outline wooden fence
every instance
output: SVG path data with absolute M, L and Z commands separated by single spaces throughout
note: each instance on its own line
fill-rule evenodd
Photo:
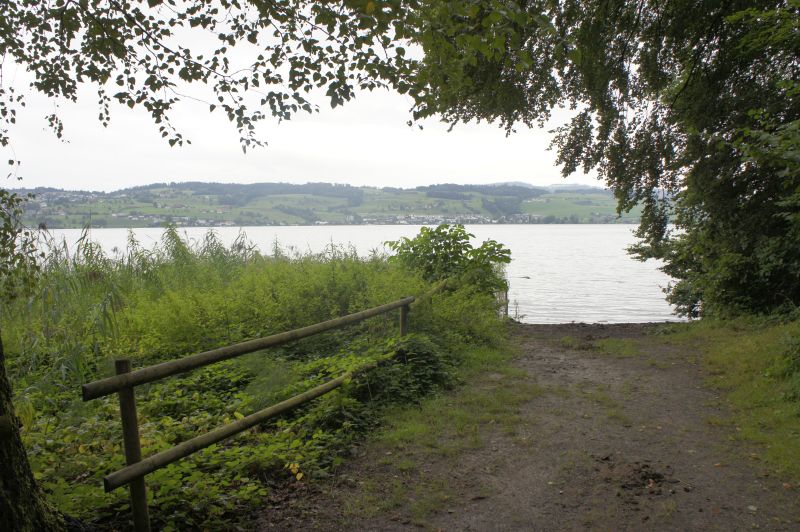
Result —
M 132 371 L 130 361 L 126 359 L 114 361 L 117 375 L 82 385 L 83 400 L 87 401 L 115 393 L 119 395 L 124 450 L 127 466 L 104 477 L 104 489 L 108 492 L 124 485 L 129 484 L 135 531 L 150 531 L 146 494 L 145 475 L 192 454 L 336 389 L 355 375 L 372 368 L 374 364 L 352 371 L 275 405 L 268 407 L 241 419 L 190 439 L 164 451 L 155 454 L 142 460 L 134 387 L 245 354 L 280 345 L 359 322 L 400 308 L 399 324 L 401 336 L 407 334 L 408 314 L 413 297 L 407 297 L 397 301 L 331 320 L 301 328 L 212 350 Z

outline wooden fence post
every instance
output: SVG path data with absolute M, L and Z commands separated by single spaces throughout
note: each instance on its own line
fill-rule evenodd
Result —
M 127 466 L 141 461 L 141 451 L 134 388 L 129 386 L 119 390 L 120 411 L 123 433 L 123 441 Z M 139 532 L 150 532 L 150 527 L 146 493 L 145 480 L 143 476 L 133 480 L 129 484 L 132 511 L 134 522 L 134 531 Z M 115 367 L 117 375 L 131 372 L 130 360 L 126 359 L 115 360 Z
M 407 304 L 400 307 L 400 336 L 403 336 L 407 334 L 408 325 L 408 321 L 409 305 Z
M 242 419 L 186 441 L 176 446 L 142 460 L 134 388 L 139 385 L 269 347 L 280 345 L 351 324 L 400 308 L 400 336 L 406 335 L 408 331 L 408 316 L 414 297 L 407 297 L 400 300 L 338 318 L 277 334 L 211 350 L 132 371 L 129 359 L 115 360 L 116 375 L 82 385 L 82 400 L 86 401 L 117 392 L 119 397 L 124 449 L 127 467 L 103 477 L 106 493 L 128 483 L 135 532 L 150 532 L 150 526 L 145 483 L 145 475 L 266 420 L 307 401 L 329 392 L 350 379 L 355 372 L 349 373 L 271 407 L 263 409 Z M 11 419 L 6 416 L 0 416 L 0 439 L 7 433 Z M 375 364 L 363 367 L 358 372 L 371 368 Z

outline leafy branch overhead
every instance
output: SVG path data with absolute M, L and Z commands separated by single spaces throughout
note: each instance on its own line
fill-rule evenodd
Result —
M 554 131 L 553 145 L 564 176 L 580 170 L 597 172 L 616 196 L 620 213 L 642 203 L 641 242 L 632 249 L 638 257 L 664 259 L 664 270 L 677 280 L 666 292 L 680 312 L 690 315 L 772 311 L 800 306 L 799 179 L 797 150 L 800 113 L 800 62 L 800 2 L 796 0 L 685 1 L 578 0 L 511 2 L 478 1 L 425 3 L 416 21 L 424 56 L 411 86 L 418 117 L 439 115 L 452 124 L 476 120 L 496 121 L 510 132 L 515 125 L 543 125 L 556 105 L 570 108 L 573 117 Z
M 226 0 L 217 1 L 55 0 L 36 2 L 14 0 L 4 3 L 4 13 L 0 25 L 0 54 L 7 59 L 4 70 L 18 64 L 33 74 L 32 88 L 50 97 L 77 101 L 81 85 L 91 85 L 98 91 L 99 119 L 106 126 L 111 118 L 110 104 L 113 99 L 131 108 L 143 107 L 158 125 L 162 136 L 175 146 L 189 141 L 170 122 L 170 113 L 181 99 L 200 99 L 206 102 L 210 111 L 222 110 L 238 129 L 243 149 L 262 143 L 255 134 L 255 125 L 269 114 L 284 120 L 301 111 L 312 112 L 316 108 L 309 98 L 310 91 L 323 90 L 334 107 L 351 99 L 356 89 L 375 89 L 393 78 L 392 69 L 405 52 L 393 42 L 401 2 L 345 2 Z M 17 108 L 24 105 L 24 92 L 10 84 L 5 74 L 0 85 L 0 118 L 5 122 L 0 132 L 1 145 L 9 143 L 9 126 L 15 123 Z M 63 125 L 56 111 L 46 118 L 59 137 L 63 134 Z M 210 99 L 192 93 L 193 86 L 208 85 L 214 93 Z

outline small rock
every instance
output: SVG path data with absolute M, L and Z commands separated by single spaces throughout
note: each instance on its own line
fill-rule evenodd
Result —
M 757 507 L 754 505 L 749 505 L 747 508 L 748 510 L 752 512 L 756 512 L 757 511 Z

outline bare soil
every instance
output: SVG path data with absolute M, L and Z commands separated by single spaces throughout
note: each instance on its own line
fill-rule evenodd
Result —
M 561 325 L 515 325 L 513 330 L 522 354 L 512 362 L 522 377 L 506 382 L 500 375 L 484 375 L 466 385 L 493 391 L 499 387 L 535 383 L 543 392 L 516 407 L 516 421 L 509 431 L 491 422 L 481 423 L 472 440 L 481 442 L 451 455 L 432 452 L 428 449 L 393 449 L 377 440 L 363 444 L 329 482 L 299 483 L 295 490 L 276 494 L 258 522 L 262 530 L 310 529 L 321 530 L 569 530 L 800 530 L 800 492 L 786 479 L 775 478 L 759 458 L 760 448 L 739 439 L 722 397 L 704 384 L 707 373 L 696 354 L 657 340 L 658 325 L 640 324 L 604 325 L 569 324 Z M 596 341 L 610 338 L 612 348 L 598 349 Z M 615 352 L 615 344 L 634 350 Z

